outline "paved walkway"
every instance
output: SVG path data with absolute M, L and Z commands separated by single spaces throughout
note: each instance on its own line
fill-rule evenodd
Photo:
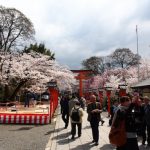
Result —
M 75 138 L 73 141 L 71 138 L 71 133 L 70 135 L 71 128 L 69 123 L 69 127 L 66 129 L 64 129 L 64 123 L 61 118 L 61 115 L 59 114 L 57 115 L 56 122 L 55 131 L 52 133 L 48 143 L 46 146 L 45 150 L 115 150 L 115 146 L 114 148 L 111 144 L 109 144 L 108 134 L 110 129 L 110 127 L 108 127 L 108 118 L 103 116 L 103 118 L 105 121 L 104 125 L 103 126 L 99 126 L 99 130 L 100 136 L 99 144 L 100 145 L 96 146 L 91 142 L 92 140 L 91 130 L 89 122 L 87 120 L 87 114 L 85 110 L 84 113 L 82 128 L 82 134 L 80 138 L 76 137 Z M 139 143 L 140 147 L 140 150 L 149 150 L 147 149 L 145 147 L 141 146 L 141 143 Z M 150 147 L 149 149 L 150 150 Z

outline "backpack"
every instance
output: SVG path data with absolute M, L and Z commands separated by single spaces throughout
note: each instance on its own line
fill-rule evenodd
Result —
M 123 120 L 121 121 L 120 122 L 119 127 L 115 128 L 117 127 L 112 126 L 109 134 L 109 139 L 110 143 L 118 147 L 119 146 L 123 146 L 126 142 L 126 136 L 125 125 L 125 121 Z
M 76 109 L 75 106 L 72 111 L 71 117 L 72 121 L 79 122 L 80 120 L 79 108 Z
M 126 142 L 127 139 L 126 134 L 125 124 L 125 120 L 119 120 L 119 124 L 116 128 L 116 126 L 114 126 L 115 119 L 114 118 L 112 124 L 109 134 L 109 139 L 110 143 L 118 147 L 121 146 L 123 146 Z

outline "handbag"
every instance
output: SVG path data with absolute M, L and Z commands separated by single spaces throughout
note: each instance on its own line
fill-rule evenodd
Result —
M 125 144 L 126 144 L 127 137 L 126 136 L 125 124 L 125 120 L 121 120 L 120 119 L 119 124 L 116 128 L 113 124 L 109 133 L 109 139 L 110 143 L 118 147 L 123 146 Z

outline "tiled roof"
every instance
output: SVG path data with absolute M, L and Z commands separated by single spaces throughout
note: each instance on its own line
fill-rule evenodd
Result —
M 150 78 L 147 79 L 142 81 L 130 87 L 132 88 L 137 87 L 150 86 Z

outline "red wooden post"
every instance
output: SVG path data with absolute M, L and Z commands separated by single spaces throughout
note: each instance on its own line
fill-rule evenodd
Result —
M 53 95 L 51 95 L 50 98 L 50 121 L 51 123 L 53 109 Z
M 79 79 L 79 94 L 81 98 L 83 95 L 83 83 L 82 83 L 84 78 L 84 80 L 85 80 L 89 78 L 87 75 L 93 71 L 90 70 L 70 70 L 74 73 L 78 73 L 79 74 L 75 77 L 78 81 Z
M 119 95 L 120 97 L 125 96 L 126 96 L 126 89 L 120 89 L 119 91 Z
M 49 88 L 50 96 L 50 117 L 52 117 L 57 107 L 58 103 L 58 92 L 56 88 Z
M 126 96 L 126 86 L 128 85 L 122 84 L 118 86 L 119 91 L 119 95 L 120 97 L 125 96 Z
M 106 93 L 108 100 L 107 107 L 108 105 L 108 113 L 110 114 L 111 101 L 111 87 L 106 87 Z
M 79 94 L 81 98 L 83 95 L 83 88 L 82 79 L 84 79 L 83 75 L 81 74 L 83 73 L 79 73 Z
M 47 83 L 49 84 L 48 85 L 50 96 L 49 100 L 50 98 L 50 107 L 49 111 L 50 121 L 51 123 L 51 119 L 53 115 L 58 103 L 57 104 L 58 99 L 58 95 L 56 94 L 57 92 L 57 88 L 56 90 L 57 85 L 56 81 L 51 81 Z
M 58 90 L 56 88 L 52 90 L 54 90 L 54 112 L 56 110 L 58 103 L 58 99 L 59 93 L 58 95 Z
M 99 94 L 101 106 L 103 106 L 103 91 L 101 90 L 99 90 Z

